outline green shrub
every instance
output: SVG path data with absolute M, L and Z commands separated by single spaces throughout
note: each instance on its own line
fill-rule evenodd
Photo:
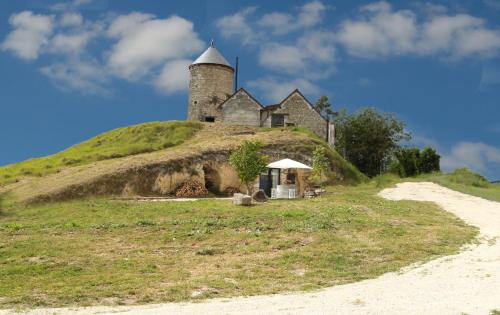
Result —
M 453 172 L 448 175 L 449 180 L 455 183 L 472 186 L 477 187 L 486 188 L 491 185 L 489 181 L 484 177 L 478 173 L 474 172 L 467 168 L 459 168 Z
M 420 173 L 426 173 L 439 172 L 440 170 L 440 155 L 437 154 L 436 150 L 433 149 L 429 147 L 427 147 L 420 153 L 419 168 Z
M 403 148 L 396 151 L 394 155 L 396 159 L 392 161 L 389 167 L 389 172 L 398 174 L 402 177 L 412 177 L 420 174 L 436 172 L 440 172 L 440 157 L 435 150 L 427 146 L 425 149 L 421 151 L 417 148 Z
M 399 150 L 395 154 L 396 158 L 400 165 L 399 170 L 401 177 L 409 177 L 417 175 L 421 172 L 419 170 L 420 158 L 420 150 L 417 148 L 404 148 Z

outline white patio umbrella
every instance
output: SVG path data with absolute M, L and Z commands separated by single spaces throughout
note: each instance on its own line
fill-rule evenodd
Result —
M 294 160 L 288 159 L 281 159 L 283 160 L 276 161 L 271 163 L 267 165 L 268 168 L 283 169 L 312 169 L 309 166 Z

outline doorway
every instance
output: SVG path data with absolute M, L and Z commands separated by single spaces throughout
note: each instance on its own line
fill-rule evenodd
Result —
M 280 169 L 268 169 L 268 170 L 262 173 L 261 174 L 259 180 L 259 189 L 263 190 L 269 198 L 271 196 L 271 192 L 272 188 L 276 188 L 280 183 L 280 179 L 281 171 Z

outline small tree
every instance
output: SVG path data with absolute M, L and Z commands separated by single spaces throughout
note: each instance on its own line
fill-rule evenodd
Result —
M 433 149 L 429 147 L 427 147 L 421 152 L 420 156 L 419 167 L 421 173 L 426 173 L 439 172 L 440 170 L 440 155 L 437 154 L 436 150 Z
M 312 177 L 314 182 L 321 186 L 324 184 L 329 167 L 329 163 L 325 147 L 321 146 L 317 146 L 313 153 L 312 162 Z
M 336 114 L 332 109 L 332 106 L 328 98 L 329 97 L 322 95 L 315 104 L 315 106 L 316 110 L 320 112 L 322 115 L 330 120 L 332 120 Z
M 260 154 L 261 145 L 258 142 L 244 141 L 241 146 L 232 153 L 230 157 L 230 163 L 235 169 L 241 182 L 244 184 L 247 190 L 247 194 L 253 194 L 253 182 L 262 171 L 266 170 L 267 158 Z
M 396 160 L 391 164 L 390 171 L 397 173 L 402 177 L 409 177 L 424 173 L 428 173 L 440 171 L 440 164 L 439 166 L 440 157 L 434 149 L 428 147 L 421 151 L 417 148 L 403 148 L 395 152 L 395 156 Z
M 417 175 L 420 173 L 419 164 L 420 166 L 420 150 L 417 148 L 403 148 L 394 153 L 400 165 L 400 176 L 405 177 L 409 177 Z

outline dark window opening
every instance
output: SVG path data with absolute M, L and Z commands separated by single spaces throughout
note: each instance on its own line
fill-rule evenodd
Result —
M 287 184 L 292 184 L 292 185 L 296 183 L 296 174 L 292 173 L 288 173 L 286 177 L 286 180 Z
M 196 101 L 195 101 L 193 102 L 195 106 L 198 102 Z
M 282 114 L 272 114 L 271 119 L 271 127 L 283 127 L 284 125 L 284 115 Z
M 215 117 L 213 116 L 206 116 L 205 118 L 205 122 L 215 122 Z

